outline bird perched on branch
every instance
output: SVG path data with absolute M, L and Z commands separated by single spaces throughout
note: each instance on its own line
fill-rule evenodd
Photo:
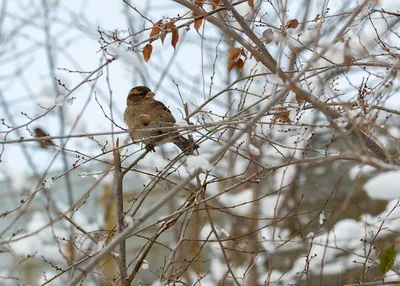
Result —
M 193 150 L 199 147 L 191 140 L 182 137 L 176 129 L 160 129 L 160 127 L 170 127 L 174 126 L 176 121 L 171 112 L 162 102 L 158 101 L 153 98 L 155 94 L 146 86 L 138 86 L 131 89 L 127 98 L 127 106 L 124 113 L 124 120 L 129 128 L 129 132 L 133 140 L 145 139 L 141 142 L 145 143 L 147 151 L 154 150 L 154 146 L 161 145 L 168 142 L 172 142 L 182 150 L 187 155 L 192 154 Z M 143 129 L 147 128 L 151 130 L 136 130 L 139 129 Z
M 52 140 L 48 139 L 44 139 L 37 142 L 39 143 L 41 148 L 47 148 L 49 146 L 56 146 L 53 142 Z M 37 127 L 36 129 L 35 127 L 34 134 L 36 138 L 38 138 L 50 136 L 48 134 L 44 132 L 41 128 Z

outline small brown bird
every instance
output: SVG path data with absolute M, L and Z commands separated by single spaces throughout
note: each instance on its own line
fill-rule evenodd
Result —
M 197 147 L 194 142 L 183 137 L 175 129 L 157 130 L 146 130 L 138 131 L 135 129 L 148 128 L 154 128 L 174 126 L 176 121 L 171 112 L 162 102 L 158 101 L 153 98 L 155 94 L 146 86 L 138 86 L 130 90 L 127 99 L 127 106 L 124 113 L 124 120 L 130 130 L 130 134 L 133 140 L 146 139 L 142 141 L 146 146 L 146 150 L 154 150 L 154 146 L 161 145 L 168 142 L 172 142 L 182 150 L 187 155 L 191 154 Z
M 36 129 L 35 127 L 34 134 L 36 138 L 38 138 L 50 136 L 44 132 L 41 128 L 37 127 Z M 37 142 L 39 143 L 41 148 L 47 148 L 48 146 L 55 145 L 50 139 L 44 139 L 46 140 L 41 140 Z

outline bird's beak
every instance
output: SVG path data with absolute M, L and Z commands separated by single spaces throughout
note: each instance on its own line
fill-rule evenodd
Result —
M 148 92 L 145 96 L 146 99 L 150 99 L 150 98 L 154 97 L 155 93 L 151 92 Z

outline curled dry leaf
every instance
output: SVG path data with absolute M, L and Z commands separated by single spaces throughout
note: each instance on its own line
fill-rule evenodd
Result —
M 175 25 L 173 20 L 169 22 L 166 24 L 166 29 L 171 30 L 175 28 Z
M 232 61 L 231 60 L 228 64 L 227 69 L 229 71 L 231 71 L 236 64 L 236 62 Z
M 161 31 L 160 27 L 163 25 L 162 20 L 159 20 L 153 27 L 150 34 L 150 38 L 151 38 L 159 34 Z
M 242 52 L 242 48 L 231 48 L 228 55 L 228 60 L 231 61 L 232 61 L 239 57 Z
M 159 25 L 160 29 L 160 33 L 161 31 L 162 33 L 160 37 L 160 39 L 162 43 L 163 45 L 164 43 L 165 38 L 167 34 L 164 30 L 163 32 L 163 30 L 173 29 L 174 25 L 174 23 L 173 21 L 166 23 L 162 23 L 162 20 L 156 23 L 160 23 Z M 159 22 L 161 21 L 161 23 Z
M 252 8 L 254 8 L 254 0 L 248 0 L 248 5 Z
M 172 29 L 172 35 L 171 44 L 174 48 L 175 49 L 177 44 L 179 40 L 179 32 L 176 28 L 174 21 L 171 21 L 166 24 L 166 26 L 167 30 L 171 31 Z M 162 39 L 162 43 L 163 41 L 165 39 Z
M 194 25 L 195 28 L 198 33 L 199 33 L 199 30 L 201 27 L 203 20 L 202 18 L 199 18 L 195 20 Z
M 152 52 L 153 48 L 151 44 L 147 44 L 143 49 L 143 55 L 144 59 L 146 62 L 150 59 Z
M 244 65 L 244 61 L 243 60 L 239 58 L 238 60 L 230 61 L 228 64 L 227 70 L 230 71 L 234 68 L 243 69 Z
M 172 35 L 171 44 L 174 48 L 175 49 L 177 44 L 179 40 L 179 32 L 176 28 L 174 31 L 173 29 Z
M 288 28 L 292 28 L 294 29 L 298 27 L 299 23 L 297 19 L 292 19 L 290 20 L 286 23 L 285 28 L 290 29 Z
M 238 57 L 240 57 L 240 55 L 244 55 L 244 52 L 242 48 L 231 48 L 229 51 L 228 58 L 229 62 L 228 65 L 227 70 L 230 71 L 234 68 L 242 69 L 244 66 L 244 61 Z
M 270 126 L 271 127 L 279 120 L 284 123 L 291 123 L 291 120 L 289 116 L 290 112 L 289 110 L 283 107 L 278 107 L 280 108 L 276 108 L 275 111 L 276 112 L 273 117 L 271 121 Z
M 195 19 L 194 24 L 194 27 L 199 34 L 199 30 L 201 27 L 203 22 L 203 18 L 195 18 L 199 16 L 199 14 L 194 11 L 193 12 L 192 14 Z M 204 0 L 195 0 L 194 2 L 196 6 L 202 8 L 204 3 Z
M 235 66 L 240 69 L 243 69 L 244 65 L 244 61 L 243 60 L 239 58 L 239 60 L 237 61 Z
M 152 117 L 148 114 L 140 114 L 139 117 L 140 120 L 143 125 L 145 126 L 149 125 L 152 120 Z

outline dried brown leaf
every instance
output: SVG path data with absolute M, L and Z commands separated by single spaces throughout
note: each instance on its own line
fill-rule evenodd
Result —
M 202 18 L 199 18 L 195 20 L 194 25 L 195 28 L 198 33 L 199 33 L 199 30 L 201 27 L 203 20 Z
M 171 30 L 175 28 L 175 26 L 174 21 L 171 21 L 166 24 L 166 29 Z
M 231 48 L 228 55 L 228 60 L 231 61 L 232 61 L 239 57 L 242 52 L 242 48 Z
M 174 48 L 175 49 L 177 44 L 179 40 L 179 32 L 176 28 L 174 31 L 173 29 L 172 35 L 171 44 Z
M 160 28 L 162 24 L 162 20 L 159 20 L 153 27 L 150 34 L 150 38 L 151 38 L 157 35 L 161 32 L 161 29 Z
M 152 52 L 153 48 L 151 44 L 147 44 L 143 49 L 143 55 L 144 59 L 146 62 L 150 59 Z
M 236 62 L 232 61 L 231 61 L 228 63 L 227 70 L 230 72 L 232 69 L 236 64 Z
M 273 116 L 276 118 L 275 121 L 277 120 L 281 120 L 283 122 L 287 123 L 291 123 L 291 119 L 289 117 L 290 111 L 288 109 L 284 108 L 280 107 L 282 108 L 276 108 L 275 110 L 277 113 Z
M 243 69 L 244 65 L 244 61 L 243 60 L 239 58 L 238 60 L 234 60 L 229 62 L 227 68 L 228 71 L 230 71 L 234 68 Z
M 297 19 L 292 19 L 288 21 L 285 26 L 287 29 L 292 28 L 294 29 L 298 27 L 299 23 Z
M 244 65 L 244 61 L 241 59 L 239 59 L 236 63 L 235 67 L 240 68 L 238 69 L 243 69 Z
M 164 41 L 167 33 L 164 31 L 167 30 L 167 25 L 166 23 L 162 23 L 162 19 L 155 24 L 159 27 L 159 33 L 161 33 L 160 38 L 160 39 L 162 43 L 163 45 L 164 43 Z

